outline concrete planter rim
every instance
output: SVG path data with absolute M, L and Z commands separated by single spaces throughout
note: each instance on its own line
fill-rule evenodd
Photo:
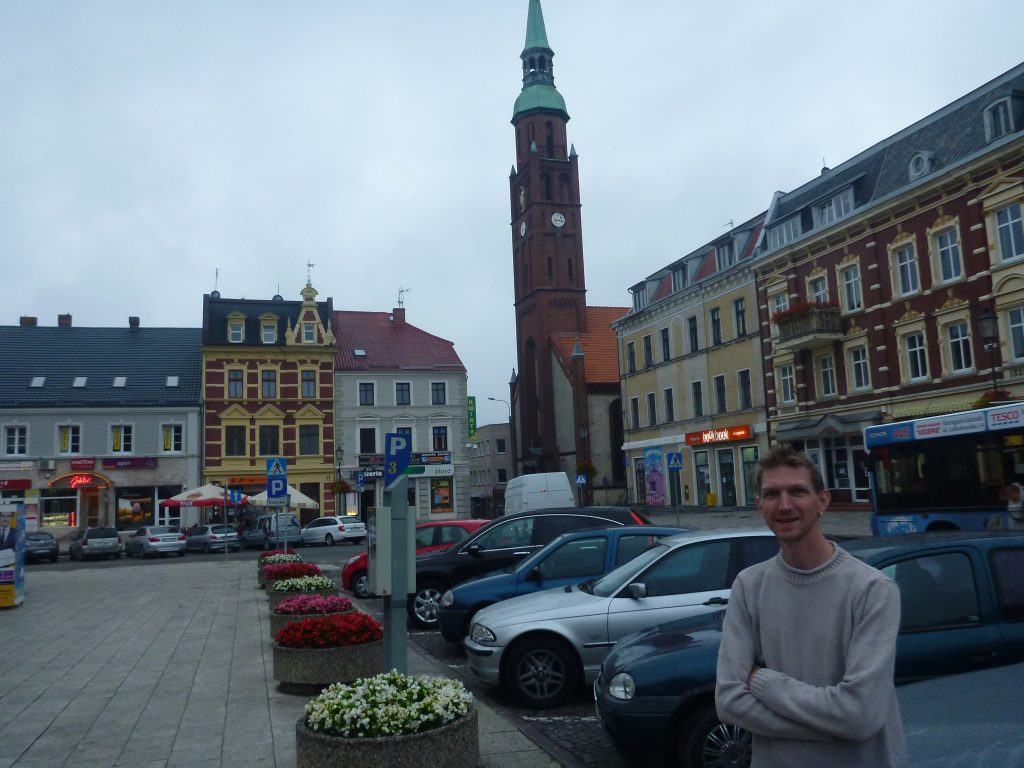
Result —
M 475 699 L 469 705 L 466 714 L 442 726 L 424 731 L 412 733 L 375 737 L 345 737 L 314 731 L 306 725 L 304 713 L 297 719 L 297 730 L 302 731 L 305 736 L 360 746 L 380 744 L 385 742 L 408 741 L 416 740 L 429 735 L 439 735 L 465 725 L 474 719 L 477 712 Z
M 384 641 L 381 639 L 369 642 L 347 645 L 333 646 L 314 648 L 294 648 L 280 645 L 275 641 L 271 642 L 274 650 L 286 652 L 323 652 L 334 651 L 345 648 L 370 648 L 378 645 L 382 645 Z
M 271 615 L 280 618 L 286 618 L 291 621 L 296 621 L 309 618 L 320 617 L 326 617 L 343 615 L 357 611 L 353 604 L 350 608 L 344 611 L 336 611 L 328 613 L 291 614 L 283 614 L 279 613 L 275 610 L 270 611 Z

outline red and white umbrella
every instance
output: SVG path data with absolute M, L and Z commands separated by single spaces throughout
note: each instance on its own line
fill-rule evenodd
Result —
M 187 490 L 166 500 L 161 501 L 161 505 L 172 507 L 198 506 L 203 507 L 224 506 L 226 489 L 212 484 L 208 484 L 193 489 Z M 238 503 L 248 503 L 248 497 L 243 495 Z

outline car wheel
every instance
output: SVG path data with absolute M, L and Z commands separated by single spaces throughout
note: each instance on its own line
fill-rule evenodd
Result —
M 324 536 L 324 546 L 332 546 L 336 543 L 332 534 L 329 533 Z
M 182 549 L 177 552 L 177 556 L 179 557 L 183 557 L 186 553 L 186 550 Z
M 438 624 L 439 601 L 445 589 L 443 585 L 436 582 L 426 582 L 417 586 L 417 590 L 408 603 L 408 611 L 410 619 L 418 627 L 428 629 L 435 629 Z
M 208 555 L 211 554 L 211 548 L 209 544 L 210 543 L 206 543 L 203 550 L 204 554 Z
M 677 735 L 676 764 L 685 768 L 701 768 L 713 766 L 736 766 L 740 768 L 746 768 L 751 765 L 752 755 L 752 733 L 737 726 L 723 723 L 719 720 L 714 704 L 708 704 L 695 713 L 683 724 Z
M 356 597 L 365 599 L 369 598 L 368 585 L 368 575 L 366 571 L 358 571 L 352 578 L 353 592 Z
M 358 537 L 354 539 L 353 538 L 353 543 L 357 545 L 362 544 L 366 541 L 366 537 L 364 536 L 362 537 Z
M 507 687 L 522 706 L 530 708 L 547 708 L 559 706 L 575 691 L 579 680 L 579 667 L 573 651 L 565 643 L 549 637 L 530 638 L 515 646 L 509 659 L 504 677 Z

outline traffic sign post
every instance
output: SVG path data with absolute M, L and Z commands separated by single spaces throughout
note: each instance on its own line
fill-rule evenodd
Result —
M 289 505 L 289 498 L 287 480 L 287 460 L 283 457 L 268 458 L 266 464 L 267 490 L 268 502 L 272 504 L 282 504 L 287 512 Z M 273 518 L 275 527 L 275 539 L 279 541 L 280 527 L 280 516 L 275 513 Z M 288 551 L 287 535 L 284 550 Z
M 407 616 L 406 607 L 409 595 L 409 576 L 407 558 L 407 551 L 410 538 L 407 488 L 408 480 L 405 474 L 411 459 L 411 445 L 407 435 L 388 432 L 385 436 L 385 487 L 390 493 L 390 519 L 391 591 L 383 597 L 384 637 L 384 668 L 387 672 L 393 669 L 403 674 L 407 672 Z

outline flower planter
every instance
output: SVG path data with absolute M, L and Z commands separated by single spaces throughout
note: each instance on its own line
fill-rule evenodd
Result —
M 305 594 L 326 596 L 337 595 L 339 591 L 337 587 L 332 587 L 331 589 L 325 590 L 304 591 L 298 592 L 295 591 L 283 592 L 267 589 L 267 595 L 269 599 L 269 606 L 272 613 L 281 601 L 287 598 L 300 594 Z
M 326 648 L 287 648 L 273 643 L 273 677 L 280 682 L 295 685 L 328 685 L 334 682 L 346 682 L 378 674 L 383 671 L 383 639 L 372 642 L 355 645 Z
M 313 731 L 306 726 L 304 716 L 299 718 L 296 727 L 296 768 L 395 768 L 473 768 L 479 764 L 479 738 L 477 708 L 471 705 L 466 715 L 438 728 L 414 734 L 373 738 L 343 738 Z
M 288 624 L 294 622 L 309 618 L 313 616 L 327 618 L 340 616 L 350 612 L 354 609 L 351 608 L 347 611 L 328 613 L 309 614 L 287 615 L 279 614 L 272 611 L 270 614 L 270 629 L 271 639 L 274 640 L 281 629 Z

